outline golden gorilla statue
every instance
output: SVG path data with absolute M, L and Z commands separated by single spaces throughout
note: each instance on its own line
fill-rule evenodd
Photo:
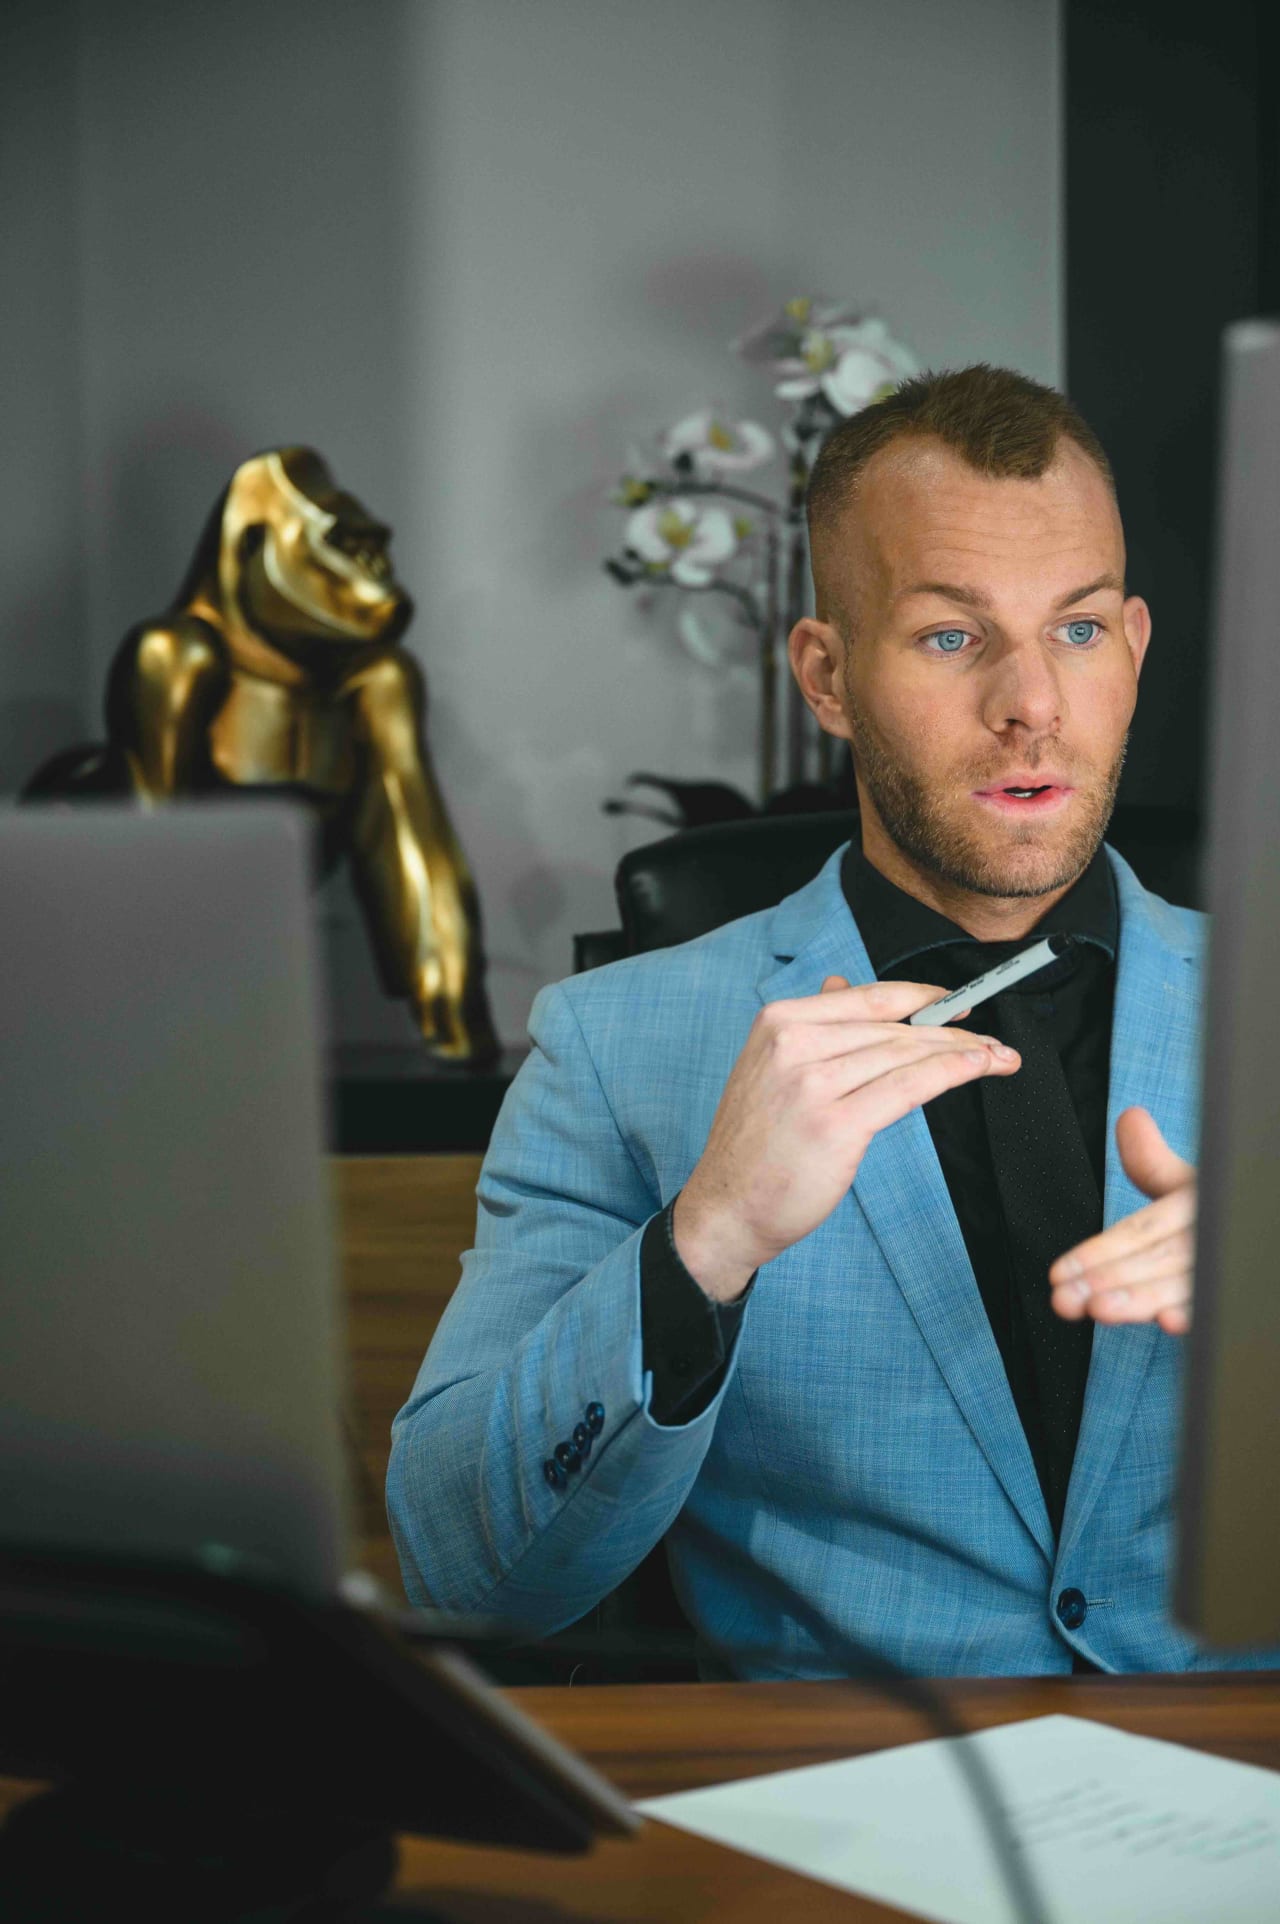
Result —
M 336 487 L 325 462 L 312 450 L 291 446 L 262 453 L 239 466 L 211 516 L 174 605 L 128 632 L 113 661 L 108 680 L 106 749 L 68 751 L 42 768 L 23 791 L 27 797 L 129 791 L 145 801 L 233 788 L 300 792 L 320 817 L 323 866 L 348 854 L 385 988 L 411 1001 L 426 1047 L 437 1057 L 467 1063 L 488 1062 L 499 1052 L 484 988 L 479 907 L 475 887 L 433 772 L 424 737 L 425 688 L 416 662 L 396 645 L 413 614 L 412 602 L 393 576 L 387 552 L 391 531 Z

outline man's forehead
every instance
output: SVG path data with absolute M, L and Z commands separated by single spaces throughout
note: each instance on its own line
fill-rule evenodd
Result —
M 975 605 L 997 588 L 1016 583 L 1029 572 L 1042 582 L 1050 576 L 1063 589 L 1110 575 L 1123 584 L 1124 542 L 1113 494 L 1095 464 L 1071 443 L 1062 442 L 1051 466 L 1035 479 L 985 477 L 939 443 L 893 444 L 870 461 L 845 516 L 841 548 L 862 579 L 872 576 L 894 601 L 919 584 L 967 585 L 978 589 Z
M 943 599 L 982 612 L 997 613 L 998 600 L 989 587 L 977 582 L 931 579 L 906 582 L 893 594 L 890 605 L 895 608 L 912 600 Z M 1125 594 L 1125 584 L 1122 576 L 1113 569 L 1104 569 L 1099 575 L 1075 581 L 1061 592 L 1055 592 L 1055 584 L 1041 568 L 1028 565 L 1023 570 L 1024 585 L 1035 590 L 1038 597 L 1049 599 L 1054 609 L 1064 610 L 1087 598 L 1109 593 Z

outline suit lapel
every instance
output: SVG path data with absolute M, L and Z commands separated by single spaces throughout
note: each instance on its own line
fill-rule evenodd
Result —
M 927 1124 L 919 1108 L 873 1137 L 851 1192 L 881 1250 L 946 1383 L 992 1469 L 1040 1549 L 1052 1561 L 1052 1534 L 1033 1460 Z
M 1130 1182 L 1120 1162 L 1115 1135 L 1116 1119 L 1128 1106 L 1141 1105 L 1152 1114 L 1174 1152 L 1193 1162 L 1197 1156 L 1200 1065 L 1201 980 L 1196 949 L 1165 903 L 1145 891 L 1124 859 L 1107 849 L 1119 894 L 1120 932 L 1109 1079 L 1104 1199 L 1104 1228 L 1146 1206 L 1149 1199 Z M 1096 1327 L 1081 1427 L 1064 1516 L 1060 1561 L 1070 1556 L 1110 1472 L 1143 1383 L 1161 1345 L 1175 1342 L 1155 1324 Z
M 1048 1560 L 1052 1561 L 1053 1539 L 1034 1465 L 925 1118 L 918 1108 L 874 1136 L 850 1192 L 892 1273 L 954 1399 L 1014 1507 Z M 839 973 L 855 985 L 876 979 L 840 885 L 840 849 L 808 887 L 781 903 L 775 915 L 772 946 L 775 963 L 757 985 L 763 1002 L 817 995 L 826 976 Z

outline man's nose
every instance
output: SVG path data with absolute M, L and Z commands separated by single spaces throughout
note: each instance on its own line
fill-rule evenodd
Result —
M 1039 641 L 1009 644 L 991 666 L 989 684 L 983 696 L 984 718 L 996 732 L 1017 722 L 1036 732 L 1052 730 L 1060 720 L 1063 701 L 1057 666 Z

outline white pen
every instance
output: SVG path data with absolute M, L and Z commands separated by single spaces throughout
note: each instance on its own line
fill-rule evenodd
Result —
M 966 985 L 919 1010 L 905 1021 L 916 1026 L 941 1026 L 962 1011 L 967 1011 L 1035 972 L 1048 966 L 1071 946 L 1073 938 L 1067 934 L 1056 934 L 1043 939 L 1028 949 L 1004 961 Z

